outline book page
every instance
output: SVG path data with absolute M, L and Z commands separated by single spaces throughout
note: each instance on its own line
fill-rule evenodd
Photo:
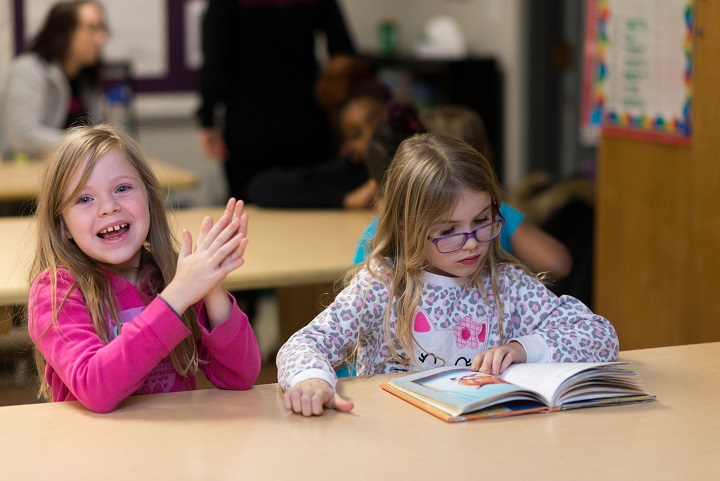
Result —
M 549 406 L 553 406 L 553 398 L 559 387 L 569 378 L 585 370 L 592 368 L 612 365 L 617 363 L 525 363 L 521 364 L 513 364 L 499 377 L 508 382 L 536 392 L 543 397 L 545 401 Z
M 452 366 L 438 369 L 428 372 L 415 373 L 401 378 L 393 379 L 390 384 L 405 391 L 414 393 L 426 401 L 454 415 L 471 410 L 478 409 L 501 402 L 519 399 L 530 401 L 539 401 L 537 396 L 515 385 L 504 382 L 499 378 L 472 371 L 468 368 Z

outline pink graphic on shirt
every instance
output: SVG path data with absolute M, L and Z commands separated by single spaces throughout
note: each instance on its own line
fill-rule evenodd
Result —
M 118 311 L 118 315 L 119 323 L 108 317 L 108 322 L 110 333 L 109 340 L 115 339 L 119 334 L 121 332 L 120 327 L 121 325 L 132 322 L 134 318 L 141 314 L 144 310 L 145 306 L 137 307 Z
M 478 323 L 472 320 L 470 316 L 463 318 L 460 323 L 453 327 L 453 331 L 455 335 L 456 345 L 459 348 L 466 347 L 477 348 L 480 343 L 484 343 L 486 339 L 487 329 L 485 323 Z
M 170 392 L 172 387 L 175 382 L 177 373 L 172 364 L 168 359 L 166 359 L 156 366 L 141 386 L 136 392 L 139 394 L 153 394 Z
M 415 332 L 423 333 L 424 332 L 429 332 L 431 329 L 430 324 L 427 318 L 424 313 L 418 312 L 415 317 L 414 322 L 413 328 Z

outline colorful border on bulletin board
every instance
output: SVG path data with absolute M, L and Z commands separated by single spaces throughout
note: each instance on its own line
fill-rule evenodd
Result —
M 685 62 L 684 68 L 681 74 L 685 91 L 683 105 L 678 105 L 677 116 L 669 118 L 658 115 L 654 117 L 643 114 L 634 114 L 625 111 L 609 110 L 607 106 L 606 82 L 609 76 L 607 59 L 610 46 L 608 34 L 608 25 L 612 14 L 608 0 L 589 0 L 587 4 L 588 12 L 586 30 L 586 41 L 591 34 L 594 41 L 590 47 L 586 46 L 586 63 L 584 84 L 583 117 L 586 126 L 600 128 L 603 134 L 681 144 L 689 144 L 691 136 L 692 78 L 692 40 L 694 16 L 694 0 L 687 0 L 683 13 L 684 37 L 682 46 Z

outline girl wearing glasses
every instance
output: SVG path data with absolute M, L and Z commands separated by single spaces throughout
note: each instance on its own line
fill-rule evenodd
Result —
M 419 134 L 402 142 L 387 174 L 377 233 L 368 259 L 349 274 L 349 282 L 333 303 L 307 326 L 292 336 L 278 353 L 278 376 L 287 409 L 307 416 L 322 414 L 324 407 L 348 412 L 354 406 L 334 391 L 337 380 L 334 368 L 346 361 L 356 366 L 359 375 L 414 371 L 448 365 L 468 365 L 474 370 L 498 375 L 514 362 L 554 362 L 607 361 L 617 359 L 618 339 L 613 326 L 573 297 L 557 297 L 505 252 L 497 239 L 504 223 L 497 207 L 501 201 L 501 191 L 489 161 L 466 143 L 440 134 Z

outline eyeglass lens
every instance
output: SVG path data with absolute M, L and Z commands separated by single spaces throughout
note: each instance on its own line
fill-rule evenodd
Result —
M 464 233 L 452 235 L 446 237 L 440 238 L 436 244 L 438 249 L 442 254 L 460 249 L 466 242 L 468 238 L 468 235 Z M 496 237 L 502 226 L 502 223 L 497 221 L 480 227 L 471 233 L 469 234 L 474 234 L 475 239 L 479 242 L 486 242 Z

